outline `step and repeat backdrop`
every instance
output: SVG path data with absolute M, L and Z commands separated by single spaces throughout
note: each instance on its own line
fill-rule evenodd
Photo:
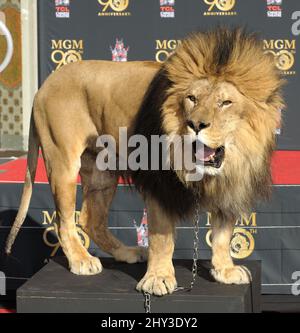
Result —
M 262 260 L 262 293 L 285 294 L 296 293 L 300 278 L 300 183 L 299 178 L 300 147 L 299 112 L 300 96 L 299 92 L 300 82 L 300 0 L 43 0 L 38 2 L 39 42 L 39 84 L 43 83 L 50 73 L 69 63 L 86 59 L 100 59 L 118 61 L 149 60 L 163 62 L 186 34 L 196 30 L 205 30 L 217 25 L 246 26 L 248 30 L 258 32 L 263 40 L 262 48 L 274 55 L 274 62 L 287 82 L 284 92 L 287 106 L 282 112 L 284 119 L 284 124 L 277 133 L 281 167 L 271 202 L 257 205 L 249 216 L 241 216 L 237 221 L 231 245 L 232 256 L 236 259 Z M 12 257 L 1 259 L 11 287 L 14 288 L 32 275 L 51 257 L 62 253 L 54 233 L 55 209 L 48 185 L 40 183 L 36 185 L 28 217 L 17 241 Z M 143 202 L 137 193 L 128 190 L 126 186 L 120 185 L 110 211 L 109 224 L 114 233 L 126 243 L 132 245 L 137 243 L 143 246 L 147 246 L 147 216 Z M 6 182 L 0 183 L 0 244 L 1 248 L 16 213 L 23 184 Z M 178 233 L 175 258 L 192 258 L 193 229 L 190 223 L 183 223 L 178 229 Z M 201 215 L 201 233 L 199 254 L 201 258 L 211 258 L 210 245 L 210 214 Z M 95 254 L 104 255 L 89 239 L 78 226 L 84 244 Z M 81 194 L 79 185 L 77 204 L 80 209 Z M 79 215 L 79 210 L 75 215 L 76 220 Z M 121 85 L 127 83 L 120 81 Z

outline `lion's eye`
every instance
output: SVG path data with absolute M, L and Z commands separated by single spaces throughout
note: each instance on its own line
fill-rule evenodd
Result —
M 191 102 L 195 104 L 197 101 L 196 97 L 193 95 L 188 95 L 187 97 Z
M 222 102 L 221 105 L 222 106 L 228 106 L 232 104 L 232 101 L 230 100 L 226 100 Z

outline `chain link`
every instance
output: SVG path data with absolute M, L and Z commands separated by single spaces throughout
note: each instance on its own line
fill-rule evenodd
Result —
M 190 285 L 190 290 L 192 290 L 194 286 L 197 275 L 198 265 L 198 255 L 199 235 L 199 211 L 197 207 L 196 211 L 194 225 L 194 230 L 193 249 L 193 256 L 192 275 L 192 279 Z
M 198 253 L 199 237 L 199 210 L 197 207 L 196 211 L 194 224 L 194 228 L 193 249 L 193 256 L 192 275 L 192 279 L 189 288 L 181 287 L 177 287 L 174 291 L 186 290 L 190 291 L 193 289 L 197 275 L 198 265 L 198 261 L 199 257 Z M 144 292 L 144 302 L 145 312 L 147 313 L 151 313 L 151 296 L 148 292 Z
M 148 292 L 144 292 L 144 302 L 145 312 L 147 313 L 151 313 L 151 297 L 149 293 Z

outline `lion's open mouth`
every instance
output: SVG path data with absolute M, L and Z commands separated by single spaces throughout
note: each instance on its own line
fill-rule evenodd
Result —
M 193 147 L 194 155 L 197 161 L 201 162 L 204 166 L 208 166 L 216 168 L 220 168 L 223 162 L 225 154 L 225 147 L 221 146 L 215 149 L 209 147 L 200 143 L 198 146 L 196 141 L 194 142 L 193 143 Z

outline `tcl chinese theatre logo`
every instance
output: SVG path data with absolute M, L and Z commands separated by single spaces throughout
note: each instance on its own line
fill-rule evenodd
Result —
M 74 62 L 82 60 L 83 50 L 83 40 L 52 40 L 51 43 L 51 60 L 55 66 L 55 70 L 58 69 L 64 65 Z
M 295 75 L 296 73 L 294 67 L 295 63 L 296 45 L 296 40 L 278 39 L 277 40 L 273 39 L 264 40 L 264 49 L 266 53 L 270 53 L 274 56 L 274 60 L 277 68 L 280 70 L 283 75 Z
M 160 17 L 163 18 L 174 18 L 175 16 L 175 0 L 160 0 Z
M 97 0 L 101 7 L 101 11 L 98 14 L 98 16 L 129 16 L 132 14 L 127 10 L 129 5 L 129 0 Z
M 231 240 L 231 245 L 230 250 L 232 258 L 241 259 L 246 258 L 250 256 L 253 252 L 255 248 L 255 241 L 254 236 L 257 232 L 256 213 L 252 212 L 249 216 L 241 216 L 236 222 L 235 226 Z M 211 248 L 211 236 L 213 230 L 209 229 L 206 235 L 206 242 Z M 206 226 L 211 227 L 211 215 L 209 212 L 207 215 L 207 222 Z
M 282 17 L 282 9 L 281 4 L 282 6 L 282 0 L 267 0 L 267 16 L 270 17 Z
M 180 42 L 180 40 L 156 40 L 156 44 L 155 51 L 156 49 L 155 58 L 156 61 L 161 63 L 167 60 L 168 57 L 173 53 L 177 46 Z
M 56 254 L 60 247 L 60 244 L 57 238 L 58 230 L 56 222 L 56 211 L 55 211 L 51 213 L 48 211 L 42 211 L 43 216 L 43 220 L 42 224 L 45 228 L 43 235 L 43 240 L 46 246 L 47 246 L 51 249 L 50 256 L 51 257 L 52 257 Z M 90 240 L 87 234 L 82 230 L 80 225 L 79 224 L 79 220 L 80 212 L 75 210 L 74 215 L 77 231 L 77 232 L 82 242 L 83 246 L 87 249 L 89 248 L 90 244 Z
M 202 14 L 205 16 L 232 16 L 237 15 L 237 13 L 234 9 L 236 2 L 236 0 L 203 0 L 204 2 L 208 7 L 207 11 L 206 11 Z
M 55 4 L 56 18 L 69 18 L 70 16 L 70 0 L 55 0 Z

